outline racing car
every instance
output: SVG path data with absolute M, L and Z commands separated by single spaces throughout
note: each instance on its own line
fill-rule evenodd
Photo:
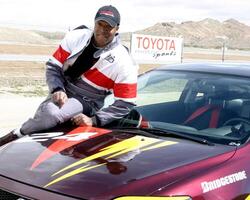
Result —
M 224 200 L 249 199 L 250 187 L 250 152 L 250 64 L 218 64 L 191 63 L 162 66 L 140 75 L 138 82 L 138 89 L 137 106 L 126 116 L 103 127 L 73 126 L 68 123 L 49 130 L 23 137 L 4 146 L 0 147 L 0 199 L 38 199 L 61 200 L 87 199 L 104 200 L 108 199 L 125 200 L 146 200 L 150 199 L 175 200 Z M 105 100 L 108 104 L 112 98 Z

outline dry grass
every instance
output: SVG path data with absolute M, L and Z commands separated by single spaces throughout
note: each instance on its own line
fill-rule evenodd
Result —
M 46 95 L 47 91 L 47 87 L 45 83 L 45 67 L 44 63 L 36 62 L 12 61 L 14 62 L 8 61 L 0 61 L 0 94 L 6 94 L 10 93 L 19 94 L 25 96 L 42 96 Z

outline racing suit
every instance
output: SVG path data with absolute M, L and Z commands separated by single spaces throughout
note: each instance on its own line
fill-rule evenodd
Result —
M 126 48 L 120 42 L 118 34 L 114 37 L 113 41 L 103 48 L 97 48 L 93 55 L 96 60 L 96 62 L 78 76 L 74 77 L 66 75 L 67 73 L 77 60 L 83 53 L 90 43 L 93 36 L 93 31 L 87 28 L 81 28 L 68 32 L 56 51 L 46 64 L 46 79 L 49 89 L 50 94 L 46 100 L 40 105 L 36 112 L 34 117 L 25 122 L 20 129 L 23 134 L 28 134 L 53 127 L 68 120 L 77 114 L 83 113 L 92 118 L 93 126 L 102 126 L 107 124 L 128 114 L 131 109 L 135 104 L 137 89 L 137 78 L 138 66 L 134 64 Z M 51 99 L 51 94 L 59 90 L 66 92 L 68 99 L 61 108 L 53 103 Z M 107 107 L 103 108 L 105 97 L 112 93 L 114 96 L 114 102 Z

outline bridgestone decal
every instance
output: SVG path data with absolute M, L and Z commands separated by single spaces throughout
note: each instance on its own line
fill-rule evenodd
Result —
M 247 179 L 247 176 L 245 171 L 240 171 L 242 172 L 239 172 L 223 177 L 220 178 L 212 181 L 207 182 L 203 182 L 202 181 L 201 186 L 204 194 L 205 193 L 211 191 L 224 186 L 237 182 Z

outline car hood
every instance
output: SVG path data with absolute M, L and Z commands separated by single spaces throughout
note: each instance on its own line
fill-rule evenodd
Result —
M 234 147 L 219 145 L 207 145 L 183 139 L 171 138 L 167 137 L 161 138 L 148 137 L 140 135 L 132 134 L 127 131 L 113 131 L 105 129 L 86 127 L 79 127 L 67 133 L 59 132 L 32 134 L 34 135 L 24 137 L 1 148 L 0 153 L 0 175 L 38 187 L 53 191 L 58 193 L 67 194 L 71 196 L 90 199 L 105 194 L 109 191 L 111 193 L 119 188 L 134 182 L 165 172 L 169 171 L 198 162 L 204 162 L 214 157 L 225 154 L 222 158 L 216 160 L 214 164 L 218 165 L 228 159 L 234 153 Z M 168 183 L 166 181 L 162 184 Z

